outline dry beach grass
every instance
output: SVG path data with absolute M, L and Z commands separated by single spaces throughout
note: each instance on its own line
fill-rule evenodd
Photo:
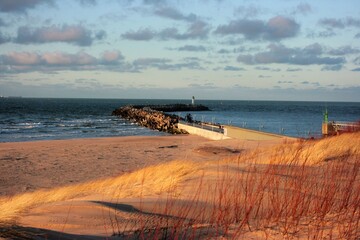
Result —
M 360 235 L 360 133 L 351 133 L 319 140 L 314 140 L 285 142 L 269 147 L 262 147 L 261 143 L 252 143 L 252 147 L 247 148 L 237 142 L 237 148 L 221 146 L 228 155 L 204 155 L 204 151 L 221 153 L 219 146 L 224 143 L 196 146 L 186 160 L 166 162 L 136 170 L 119 176 L 42 190 L 2 197 L 0 201 L 0 219 L 4 225 L 18 227 L 4 227 L 3 235 L 7 237 L 26 232 L 33 233 L 34 229 L 41 230 L 39 239 L 66 237 L 71 238 L 88 236 L 99 237 L 111 237 L 115 239 L 288 239 L 357 239 Z M 198 149 L 202 150 L 201 158 L 195 158 Z

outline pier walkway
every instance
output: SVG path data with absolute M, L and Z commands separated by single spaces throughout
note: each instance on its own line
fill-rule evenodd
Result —
M 262 141 L 263 140 L 286 139 L 296 139 L 287 136 L 258 131 L 254 130 L 237 127 L 233 126 L 223 125 L 204 123 L 200 122 L 192 123 L 182 121 L 178 123 L 178 128 L 186 131 L 191 134 L 197 135 L 213 140 L 220 140 L 233 138 L 237 139 L 250 140 Z
M 322 125 L 322 134 L 325 135 L 334 135 L 339 134 L 345 132 L 351 132 L 360 131 L 360 122 L 353 122 L 334 121 L 330 122 L 324 122 Z

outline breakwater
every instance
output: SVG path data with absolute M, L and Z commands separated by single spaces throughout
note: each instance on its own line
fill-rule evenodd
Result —
M 189 113 L 185 119 L 176 115 L 163 112 L 158 109 L 166 109 L 170 112 L 180 111 L 177 109 L 188 109 L 182 111 L 192 111 L 181 105 L 176 104 L 174 105 L 155 105 L 133 106 L 130 105 L 119 108 L 113 111 L 112 114 L 136 123 L 140 125 L 151 129 L 174 134 L 193 134 L 214 140 L 219 140 L 231 138 L 251 140 L 271 140 L 275 139 L 288 138 L 288 137 L 280 135 L 258 131 L 237 127 L 218 124 L 194 121 Z M 190 108 L 193 109 L 197 109 L 196 105 Z M 192 105 L 184 105 L 188 107 Z
M 177 124 L 181 118 L 179 116 L 165 113 L 161 111 L 153 109 L 151 106 L 125 106 L 112 111 L 112 115 L 118 116 L 128 120 L 136 123 L 140 125 L 151 129 L 169 133 L 174 134 L 187 134 L 186 131 L 178 128 Z

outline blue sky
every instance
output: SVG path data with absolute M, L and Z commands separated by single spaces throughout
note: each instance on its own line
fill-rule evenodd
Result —
M 194 95 L 199 99 L 272 100 L 360 101 L 360 2 L 356 0 L 339 1 L 255 0 L 188 0 L 0 0 L 0 94 L 5 96 L 18 95 L 26 97 L 57 97 L 189 99 Z

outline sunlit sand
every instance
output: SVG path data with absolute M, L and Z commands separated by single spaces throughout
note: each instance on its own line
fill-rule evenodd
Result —
M 332 238 L 355 239 L 359 234 L 359 218 L 360 186 L 359 181 L 360 133 L 351 133 L 319 140 L 267 141 L 254 141 L 236 140 L 210 141 L 196 136 L 154 137 L 136 137 L 71 140 L 0 144 L 2 164 L 12 171 L 1 170 L 5 177 L 17 172 L 10 167 L 10 158 L 18 157 L 17 169 L 19 181 L 6 183 L 6 178 L 2 176 L 2 197 L 0 201 L 0 219 L 4 228 L 3 235 L 10 238 L 16 236 L 35 236 L 41 239 L 87 237 L 98 238 L 111 237 L 115 239 L 228 239 L 247 238 L 260 239 L 315 239 Z M 25 178 L 32 187 L 27 189 L 22 188 Z M 122 152 L 128 152 L 124 158 L 118 155 Z M 46 166 L 36 165 L 43 161 Z M 42 178 L 48 182 L 40 184 Z M 67 170 L 58 172 L 63 167 Z

